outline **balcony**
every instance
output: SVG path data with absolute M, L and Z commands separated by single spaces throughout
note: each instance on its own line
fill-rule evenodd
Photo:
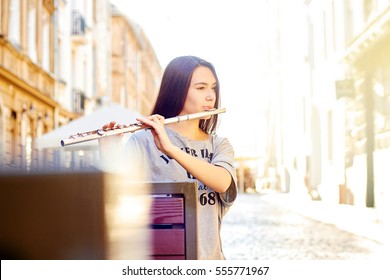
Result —
M 79 114 L 83 114 L 85 109 L 86 97 L 84 92 L 80 90 L 76 89 L 73 89 L 72 92 L 72 109 L 74 113 Z
M 382 40 L 387 38 L 390 31 L 390 5 L 380 14 L 375 17 L 369 22 L 364 27 L 360 32 L 347 47 L 345 52 L 344 59 L 348 62 L 353 63 L 358 60 L 361 56 L 367 52 L 367 50 L 371 49 L 375 46 L 377 46 L 379 42 L 383 43 Z M 371 60 L 371 57 L 367 58 Z
M 84 16 L 78 11 L 74 10 L 72 12 L 71 27 L 72 41 L 77 45 L 83 45 L 87 43 L 86 34 L 86 25 Z

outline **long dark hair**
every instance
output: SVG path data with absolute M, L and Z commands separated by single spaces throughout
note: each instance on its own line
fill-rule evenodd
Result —
M 216 80 L 216 88 L 215 86 L 216 98 L 215 107 L 218 108 L 220 103 L 219 86 L 219 81 L 214 66 L 209 62 L 194 56 L 181 56 L 172 60 L 167 66 L 164 72 L 156 102 L 151 114 L 160 114 L 166 118 L 175 117 L 182 111 L 188 92 L 193 73 L 197 67 L 202 66 L 209 68 L 212 72 Z M 218 120 L 218 115 L 213 115 L 210 119 L 200 121 L 199 126 L 205 133 L 210 134 L 215 132 Z

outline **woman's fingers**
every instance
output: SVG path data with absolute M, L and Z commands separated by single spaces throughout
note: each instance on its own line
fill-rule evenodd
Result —
M 164 123 L 165 118 L 163 116 L 157 114 L 147 117 L 142 117 L 135 119 L 142 124 L 152 126 L 152 128 L 155 123 L 165 124 Z M 110 121 L 112 122 L 103 125 L 101 129 L 108 130 L 108 129 L 121 128 L 125 126 L 121 124 L 119 124 L 115 121 Z
M 155 124 L 164 124 L 165 118 L 163 116 L 159 115 L 155 114 L 157 115 L 152 115 L 148 117 L 145 117 L 137 118 L 137 122 L 138 121 L 145 125 L 148 125 L 155 128 Z
M 163 116 L 156 114 L 149 117 L 151 118 L 151 119 L 155 121 L 163 122 L 165 119 Z
M 119 124 L 115 121 L 111 121 L 110 123 L 106 124 L 105 123 L 102 127 L 103 130 L 107 130 L 117 128 L 121 128 L 125 125 Z

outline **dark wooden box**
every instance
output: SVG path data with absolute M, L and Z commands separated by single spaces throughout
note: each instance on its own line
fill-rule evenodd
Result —
M 62 260 L 71 259 L 75 260 L 82 259 L 148 259 L 148 254 L 145 249 L 149 244 L 148 232 L 149 204 L 148 194 L 149 189 L 142 182 L 135 185 L 128 176 L 99 172 L 63 172 L 58 173 L 12 174 L 0 174 L 0 253 L 3 259 L 53 259 Z
M 195 182 L 191 183 L 187 182 L 170 182 L 166 183 L 162 182 L 158 183 L 154 182 L 151 186 L 152 203 L 150 213 L 151 243 L 152 246 L 151 259 L 198 259 L 197 245 L 198 243 L 197 226 L 197 185 Z
M 62 260 L 71 259 L 75 260 L 82 259 L 197 259 L 197 188 L 195 183 L 173 182 L 134 182 L 122 175 L 100 172 L 33 174 L 0 174 L 0 255 L 2 259 L 53 259 Z

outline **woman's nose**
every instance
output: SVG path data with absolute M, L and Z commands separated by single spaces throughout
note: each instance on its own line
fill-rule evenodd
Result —
M 206 100 L 212 101 L 215 97 L 215 93 L 213 89 L 211 89 L 207 91 Z

